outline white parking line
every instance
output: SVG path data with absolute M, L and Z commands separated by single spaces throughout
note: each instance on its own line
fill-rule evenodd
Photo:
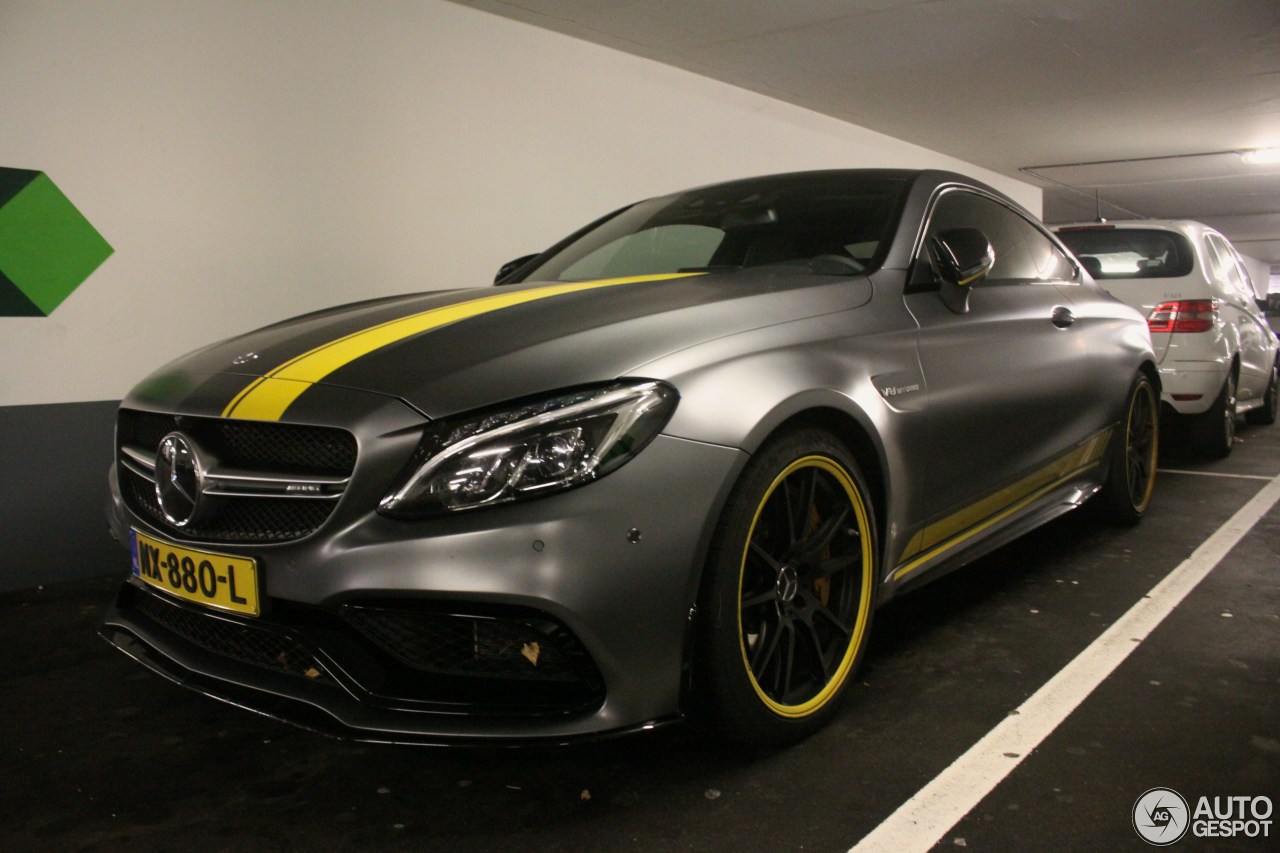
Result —
M 1273 480 L 1272 477 L 1264 475 L 1237 474 L 1207 471 L 1196 471 L 1192 470 L 1157 468 L 1158 474 L 1167 474 L 1210 477 L 1221 478 L 1244 479 L 1267 481 Z
M 1247 533 L 1280 499 L 1280 477 L 1276 477 L 1113 625 L 1006 718 L 851 849 L 850 853 L 909 853 L 929 850 L 944 834 L 974 808 L 1089 696 L 1216 566 Z

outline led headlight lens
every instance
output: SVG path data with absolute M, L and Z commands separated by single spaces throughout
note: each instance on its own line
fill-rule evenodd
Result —
M 678 397 L 674 389 L 658 381 L 609 385 L 547 398 L 507 410 L 442 423 L 429 428 L 411 464 L 394 489 L 381 502 L 384 514 L 413 517 L 504 503 L 579 486 L 602 477 L 634 457 L 663 428 L 674 410 Z

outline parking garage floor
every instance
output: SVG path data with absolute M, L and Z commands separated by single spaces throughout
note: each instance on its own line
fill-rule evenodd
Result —
M 729 749 L 680 726 L 624 739 L 569 747 L 490 750 L 384 746 L 335 741 L 206 699 L 146 671 L 96 637 L 98 616 L 125 568 L 125 552 L 103 551 L 101 578 L 0 595 L 0 724 L 0 849 L 7 851 L 834 851 L 859 850 L 1116 851 L 1150 849 L 1133 826 L 1135 802 L 1151 788 L 1172 788 L 1194 809 L 1202 796 L 1218 806 L 1280 801 L 1280 503 L 1280 427 L 1244 428 L 1231 458 L 1214 464 L 1164 453 L 1154 506 L 1137 529 L 1104 528 L 1077 512 L 881 610 L 863 669 L 833 726 L 783 752 Z M 1045 726 L 1044 738 L 994 750 L 996 768 L 954 775 L 989 733 L 1032 709 L 1029 697 L 1056 696 L 1058 673 L 1085 668 L 1114 625 L 1123 658 Z M 1168 849 L 1191 851 L 1280 851 L 1280 815 L 1268 815 L 1267 836 L 1255 814 L 1254 835 L 1205 821 Z M 1159 623 L 1138 629 L 1122 618 L 1160 596 L 1153 589 L 1196 562 L 1209 572 Z M 1228 535 L 1219 560 L 1200 546 L 1220 542 Z

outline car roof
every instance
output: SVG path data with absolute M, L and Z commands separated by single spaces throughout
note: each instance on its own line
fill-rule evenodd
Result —
M 1057 224 L 1050 227 L 1059 234 L 1077 231 L 1123 229 L 1140 229 L 1173 231 L 1192 238 L 1208 233 L 1222 235 L 1217 230 L 1201 222 L 1185 219 L 1134 219 L 1130 220 L 1119 220 L 1087 221 Z
M 881 265 L 881 269 L 908 269 L 914 256 L 914 241 L 930 201 L 936 192 L 946 187 L 960 187 L 979 191 L 997 199 L 1048 229 L 1041 219 L 1008 195 L 973 177 L 953 171 L 934 169 L 886 168 L 860 168 L 807 170 L 767 174 L 705 184 L 665 193 L 635 203 L 656 199 L 675 198 L 685 193 L 704 192 L 709 190 L 738 192 L 762 191 L 790 185 L 820 183 L 825 179 L 877 178 L 902 181 L 905 187 L 902 209 L 899 214 L 899 232 L 891 242 L 889 251 Z M 550 249 L 548 253 L 556 250 L 578 236 L 574 234 Z

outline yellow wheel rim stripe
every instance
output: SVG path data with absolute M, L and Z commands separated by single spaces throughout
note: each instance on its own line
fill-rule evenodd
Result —
M 863 500 L 856 484 L 845 470 L 824 456 L 807 456 L 792 462 L 775 479 L 766 492 L 757 509 L 749 530 L 740 565 L 738 589 L 738 629 L 739 643 L 744 667 L 753 688 L 762 702 L 775 713 L 781 716 L 794 719 L 804 718 L 822 708 L 839 690 L 848 676 L 864 638 L 870 610 L 873 557 L 870 525 Z M 751 540 L 765 506 L 783 480 L 797 471 L 809 467 L 817 467 L 832 475 L 842 487 L 849 498 L 858 524 L 862 565 L 861 592 L 858 604 L 858 610 L 849 644 L 836 672 L 819 693 L 810 699 L 797 705 L 784 705 L 771 698 L 760 685 L 751 669 L 745 642 L 742 641 L 742 587 Z

